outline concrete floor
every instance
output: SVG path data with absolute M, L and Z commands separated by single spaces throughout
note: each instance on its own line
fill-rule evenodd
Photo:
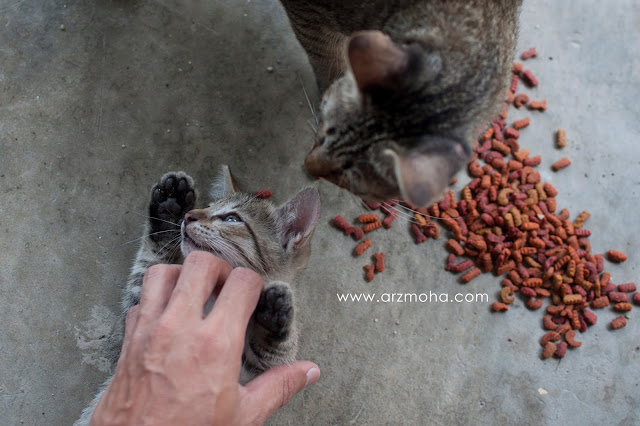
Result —
M 300 166 L 312 140 L 303 85 L 314 101 L 319 100 L 312 73 L 277 0 L 252 1 L 162 0 L 112 1 L 0 0 L 0 273 L 0 425 L 66 425 L 73 422 L 109 371 L 100 351 L 118 314 L 120 293 L 134 255 L 145 214 L 148 189 L 167 170 L 184 169 L 205 187 L 220 164 L 227 163 L 248 189 L 272 188 L 281 202 L 310 181 Z M 634 310 L 627 327 L 612 333 L 606 326 L 616 313 L 603 309 L 597 325 L 578 338 L 585 344 L 562 359 L 540 360 L 541 313 L 527 310 L 520 299 L 507 314 L 491 314 L 488 303 L 339 303 L 337 292 L 485 292 L 494 302 L 500 280 L 484 275 L 463 288 L 443 267 L 446 256 L 442 240 L 415 246 L 405 225 L 374 235 L 375 248 L 386 251 L 388 269 L 368 285 L 362 278 L 363 259 L 352 259 L 353 243 L 328 224 L 337 213 L 352 219 L 363 211 L 354 197 L 326 183 L 316 183 L 321 191 L 323 210 L 309 267 L 295 286 L 303 328 L 300 358 L 316 361 L 324 373 L 319 383 L 299 395 L 272 419 L 272 424 L 640 424 L 640 323 Z M 542 56 L 527 63 L 542 83 L 529 94 L 548 100 L 549 109 L 545 114 L 520 111 L 509 119 L 532 116 L 532 126 L 522 132 L 521 144 L 543 157 L 540 173 L 560 190 L 559 203 L 573 212 L 590 209 L 591 242 L 596 253 L 615 247 L 631 255 L 626 263 L 606 266 L 616 283 L 634 281 L 638 274 L 640 174 L 637 140 L 640 130 L 640 6 L 633 0 L 615 2 L 527 0 L 523 10 L 520 51 L 535 45 Z M 554 149 L 553 134 L 559 126 L 567 129 L 569 145 L 563 153 Z M 548 166 L 565 154 L 574 165 L 554 175 Z

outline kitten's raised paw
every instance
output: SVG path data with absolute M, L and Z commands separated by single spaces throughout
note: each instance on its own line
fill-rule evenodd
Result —
M 255 318 L 258 324 L 265 328 L 271 334 L 270 338 L 278 340 L 286 337 L 293 319 L 293 297 L 292 292 L 288 284 L 280 282 L 272 282 L 263 290 L 255 311 Z
M 196 201 L 196 195 L 193 180 L 190 176 L 183 172 L 169 172 L 163 176 L 157 184 L 153 187 L 149 207 L 149 214 L 151 226 L 151 237 L 154 238 L 156 232 L 170 230 L 179 230 L 179 225 L 183 220 L 185 213 L 193 209 Z M 163 238 L 163 234 L 157 234 L 157 238 Z

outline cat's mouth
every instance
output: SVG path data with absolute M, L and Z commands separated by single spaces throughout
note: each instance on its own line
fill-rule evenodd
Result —
M 185 255 L 193 251 L 202 251 L 213 252 L 211 248 L 203 246 L 199 244 L 189 235 L 186 227 L 183 227 L 182 232 L 182 250 L 184 255 Z

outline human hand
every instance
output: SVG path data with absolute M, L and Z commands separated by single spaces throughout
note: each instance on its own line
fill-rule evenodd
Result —
M 255 272 L 242 268 L 232 269 L 229 264 L 205 252 L 193 252 L 187 256 L 183 265 L 155 265 L 148 269 L 143 281 L 140 305 L 132 308 L 126 318 L 123 346 L 114 377 L 104 393 L 93 414 L 91 425 L 128 425 L 151 424 L 192 425 L 230 425 L 261 424 L 278 409 L 287 404 L 295 394 L 318 379 L 321 372 L 313 362 L 301 361 L 267 370 L 243 387 L 238 382 L 247 324 L 258 302 L 264 283 Z M 202 313 L 204 305 L 216 286 L 223 285 L 212 310 L 205 318 Z

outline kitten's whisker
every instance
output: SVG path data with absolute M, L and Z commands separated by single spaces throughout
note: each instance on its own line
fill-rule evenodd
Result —
M 157 235 L 164 233 L 173 232 L 178 232 L 178 230 L 175 230 L 171 229 L 169 230 L 159 231 L 145 235 L 142 236 L 133 240 L 132 240 L 121 244 L 124 245 L 131 244 L 131 243 L 139 241 L 148 237 L 148 236 Z
M 317 134 L 317 130 L 315 126 L 314 126 L 310 120 L 307 120 L 307 122 L 310 126 L 314 132 L 316 134 Z
M 315 111 L 310 100 L 303 83 L 303 85 L 302 86 L 305 97 L 309 107 L 317 125 L 319 125 L 319 122 Z
M 423 216 L 438 220 L 443 220 L 443 218 L 438 217 L 425 214 L 422 213 L 412 209 L 399 203 L 396 205 L 401 208 L 409 211 L 413 214 L 417 213 Z

